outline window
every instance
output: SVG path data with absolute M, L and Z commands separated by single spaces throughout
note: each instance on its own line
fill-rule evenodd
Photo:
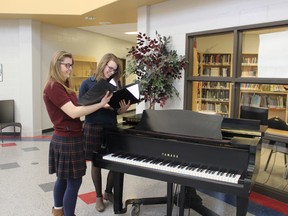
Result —
M 225 117 L 236 118 L 240 118 L 240 114 L 241 108 L 260 110 L 265 110 L 265 121 L 268 113 L 268 119 L 277 117 L 288 123 L 288 45 L 287 41 L 288 35 L 288 21 L 230 28 L 203 32 L 189 33 L 186 38 L 187 47 L 186 56 L 189 63 L 186 73 L 184 99 L 184 109 L 201 112 L 212 113 L 216 113 Z M 260 170 L 255 185 L 271 195 L 271 188 L 275 191 L 276 197 L 280 194 L 287 198 L 287 187 L 283 186 L 283 182 L 282 173 L 285 168 L 282 157 L 275 157 L 276 162 L 268 173 L 266 171 L 268 162 L 266 162 L 268 157 L 267 150 L 269 146 L 267 142 L 262 144 Z M 287 144 L 283 151 L 287 152 Z M 264 188 L 268 188 L 267 192 Z

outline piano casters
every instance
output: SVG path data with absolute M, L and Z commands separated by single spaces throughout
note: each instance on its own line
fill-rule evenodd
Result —
M 131 216 L 139 216 L 140 214 L 140 206 L 143 205 L 149 205 L 166 204 L 167 202 L 167 197 L 151 197 L 147 198 L 133 199 L 126 200 L 124 209 L 123 209 L 126 213 L 128 205 L 132 205 Z

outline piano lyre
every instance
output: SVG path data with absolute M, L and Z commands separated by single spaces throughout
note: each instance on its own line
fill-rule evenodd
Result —
M 252 187 L 258 170 L 260 155 L 259 151 L 261 146 L 261 133 L 257 130 L 251 133 L 251 130 L 241 129 L 241 133 L 237 133 L 236 128 L 230 133 L 226 126 L 225 136 L 223 136 L 222 126 L 225 122 L 221 116 L 217 115 L 210 115 L 184 110 L 163 110 L 159 111 L 151 110 L 144 110 L 139 123 L 135 127 L 123 129 L 119 128 L 105 130 L 105 145 L 104 143 L 105 153 L 95 153 L 93 161 L 95 165 L 103 168 L 112 170 L 115 174 L 114 187 L 114 212 L 120 214 L 126 211 L 127 205 L 123 208 L 122 198 L 123 194 L 123 185 L 124 173 L 163 181 L 167 183 L 167 196 L 164 200 L 167 205 L 167 216 L 172 216 L 173 197 L 172 190 L 173 184 L 180 184 L 182 189 L 181 196 L 182 201 L 179 206 L 179 216 L 184 214 L 184 206 L 185 195 L 183 192 L 186 187 L 190 187 L 226 193 L 235 195 L 237 199 L 237 216 L 241 216 L 246 215 L 248 206 L 249 196 Z

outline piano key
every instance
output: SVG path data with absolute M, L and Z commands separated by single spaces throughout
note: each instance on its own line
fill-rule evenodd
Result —
M 194 176 L 208 179 L 226 182 L 233 183 L 237 184 L 239 179 L 241 175 L 239 174 L 237 170 L 231 170 L 219 169 L 215 167 L 210 167 L 203 165 L 178 161 L 164 160 L 164 159 L 149 157 L 131 155 L 131 154 L 120 153 L 114 154 L 115 153 L 104 156 L 103 155 L 103 159 L 137 166 L 165 171 L 172 173 L 177 173 L 190 176 Z

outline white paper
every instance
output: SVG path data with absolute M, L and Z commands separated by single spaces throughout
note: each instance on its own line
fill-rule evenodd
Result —
M 273 77 L 278 78 L 288 78 L 288 44 L 287 40 L 288 36 L 288 31 L 279 32 L 264 34 L 259 35 L 260 39 L 258 58 L 258 77 L 264 77 L 269 78 Z
M 117 85 L 114 79 L 112 79 L 108 82 L 111 84 L 115 86 L 117 86 Z
M 132 93 L 135 98 L 139 99 L 140 95 L 139 88 L 139 84 L 136 84 L 132 85 L 128 87 L 127 86 L 127 90 L 131 93 Z

